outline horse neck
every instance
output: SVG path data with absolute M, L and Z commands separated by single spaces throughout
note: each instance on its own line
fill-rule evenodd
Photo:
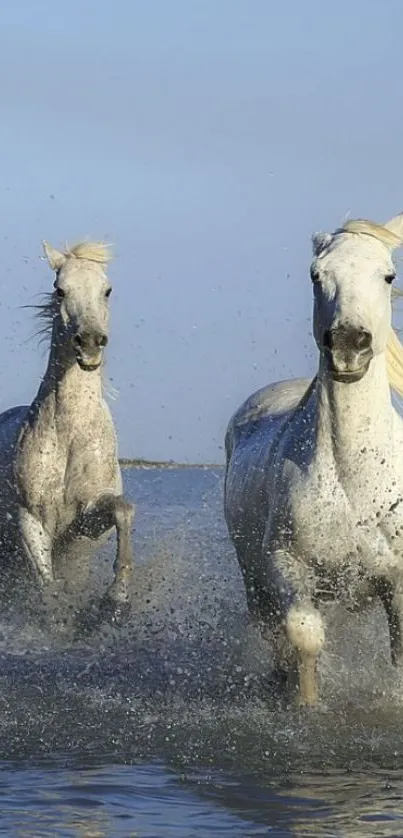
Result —
M 357 455 L 362 468 L 363 459 L 375 460 L 390 459 L 393 449 L 393 410 L 387 374 L 385 354 L 381 353 L 371 361 L 368 371 L 360 381 L 349 384 L 342 383 L 332 380 L 321 362 L 316 388 L 317 406 L 317 446 L 322 453 L 330 454 L 337 465 L 352 471 L 357 465 Z
M 52 335 L 51 346 L 47 368 L 35 401 L 37 407 L 48 407 L 54 415 L 71 419 L 73 413 L 77 421 L 81 418 L 85 423 L 88 417 L 88 412 L 92 413 L 104 404 L 103 394 L 102 367 L 94 371 L 88 372 L 81 369 L 75 359 L 71 358 L 71 353 L 58 339 L 57 330 L 54 325 Z

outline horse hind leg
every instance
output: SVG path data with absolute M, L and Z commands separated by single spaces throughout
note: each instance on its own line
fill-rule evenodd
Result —
M 383 580 L 379 583 L 377 591 L 385 610 L 388 622 L 390 645 L 391 661 L 396 668 L 403 669 L 403 640 L 402 636 L 403 618 L 403 591 L 396 591 L 389 582 Z
M 242 572 L 245 589 L 247 605 L 252 622 L 256 625 L 260 625 L 262 621 L 263 610 L 262 601 L 262 591 L 258 581 L 254 573 L 250 568 L 246 569 L 242 568 Z
M 233 543 L 235 547 L 238 563 L 242 575 L 245 591 L 248 611 L 253 623 L 258 624 L 260 617 L 260 603 L 258 585 L 256 579 L 255 564 L 250 547 L 247 542 L 236 533 L 231 534 Z

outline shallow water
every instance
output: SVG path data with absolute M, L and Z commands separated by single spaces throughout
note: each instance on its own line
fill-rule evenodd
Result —
M 240 577 L 222 517 L 222 469 L 133 469 L 124 472 L 127 493 L 136 500 L 136 589 L 131 620 L 123 630 L 104 627 L 79 640 L 73 636 L 68 621 L 46 629 L 14 611 L 0 621 L 0 834 L 24 836 L 145 836 L 185 838 L 222 836 L 403 836 L 403 695 L 389 663 L 385 618 L 379 609 L 358 617 L 345 614 L 340 608 L 328 608 L 328 644 L 321 665 L 321 708 L 313 712 L 285 712 L 277 708 L 270 689 L 270 653 L 248 621 Z M 108 546 L 95 564 L 90 590 L 99 595 L 111 565 L 112 546 Z

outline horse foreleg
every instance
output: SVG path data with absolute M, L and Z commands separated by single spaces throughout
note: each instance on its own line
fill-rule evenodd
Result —
M 132 527 L 135 511 L 134 505 L 127 503 L 123 497 L 119 497 L 115 506 L 115 523 L 117 535 L 117 552 L 114 567 L 115 578 L 107 593 L 107 598 L 113 603 L 129 603 L 133 573 L 133 561 L 134 563 L 132 540 Z
M 46 531 L 39 519 L 24 507 L 19 508 L 19 518 L 20 536 L 23 549 L 26 558 L 35 576 L 41 587 L 54 582 L 54 577 L 52 559 L 52 540 L 50 535 Z
M 288 639 L 297 656 L 297 660 L 299 684 L 299 704 L 304 705 L 313 705 L 317 703 L 318 697 L 318 687 L 317 668 L 318 658 L 324 643 L 324 630 L 321 616 L 310 602 L 298 602 L 293 605 L 286 615 L 285 626 Z
M 113 568 L 115 576 L 113 581 L 102 601 L 102 609 L 117 614 L 130 609 L 130 598 L 133 570 L 132 526 L 135 510 L 134 505 L 127 503 L 123 496 L 116 496 L 111 493 L 100 497 L 86 509 L 80 519 L 77 530 L 80 534 L 95 539 L 114 526 L 117 534 L 117 552 Z
M 273 606 L 276 610 L 275 653 L 275 664 L 279 670 L 284 672 L 291 686 L 296 672 L 299 691 L 298 700 L 299 705 L 315 705 L 318 699 L 317 662 L 325 640 L 322 617 L 311 601 L 309 570 L 286 551 L 277 551 L 268 557 L 265 564 L 265 573 L 267 586 L 272 592 Z

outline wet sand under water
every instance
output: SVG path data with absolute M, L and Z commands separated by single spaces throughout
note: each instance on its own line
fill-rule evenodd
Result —
M 48 630 L 14 612 L 0 621 L 0 834 L 26 836 L 154 836 L 158 838 L 214 838 L 218 836 L 403 836 L 403 683 L 400 689 L 390 664 L 385 618 L 380 608 L 361 616 L 347 615 L 341 608 L 328 607 L 328 643 L 321 664 L 322 705 L 316 711 L 284 711 L 277 708 L 270 690 L 270 653 L 247 618 L 241 580 L 222 516 L 222 469 L 127 469 L 124 473 L 127 492 L 137 503 L 136 534 L 136 589 L 131 620 L 122 630 L 105 627 L 78 641 L 61 622 Z M 94 568 L 90 591 L 101 590 L 111 563 L 113 545 L 108 545 Z

